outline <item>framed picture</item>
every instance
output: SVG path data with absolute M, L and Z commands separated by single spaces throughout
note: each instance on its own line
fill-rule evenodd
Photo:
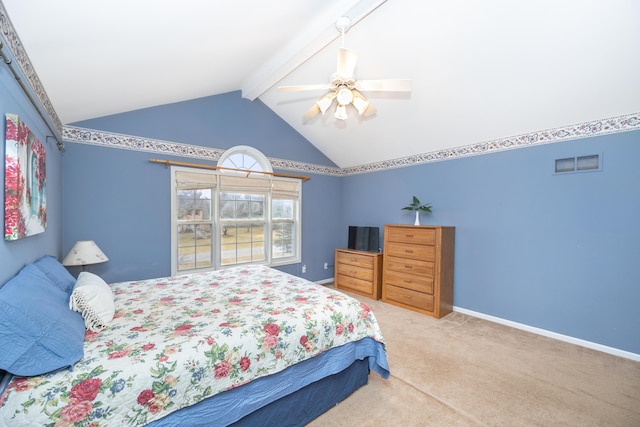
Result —
M 46 149 L 16 114 L 6 114 L 5 186 L 5 240 L 15 240 L 44 232 L 46 228 Z

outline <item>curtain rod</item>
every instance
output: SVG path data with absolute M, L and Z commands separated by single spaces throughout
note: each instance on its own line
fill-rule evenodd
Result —
M 2 57 L 3 61 L 8 67 L 19 84 L 25 94 L 49 130 L 53 134 L 52 136 L 56 141 L 57 148 L 61 151 L 64 147 L 64 145 L 57 136 L 56 132 L 52 128 L 42 112 L 40 108 L 38 103 L 35 101 L 25 85 L 20 76 L 14 68 L 12 64 L 12 59 L 6 56 L 2 49 L 4 46 L 0 39 L 0 56 Z M 48 140 L 49 136 L 46 137 Z
M 173 165 L 190 167 L 207 169 L 222 170 L 235 171 L 242 172 L 246 173 L 247 178 L 251 173 L 257 173 L 269 175 L 277 177 L 283 177 L 301 179 L 303 182 L 308 180 L 311 178 L 308 176 L 303 176 L 291 174 L 248 170 L 232 168 L 202 164 L 193 163 L 177 161 L 166 160 L 151 158 L 150 157 L 149 161 L 155 163 L 163 163 L 167 169 L 169 165 Z

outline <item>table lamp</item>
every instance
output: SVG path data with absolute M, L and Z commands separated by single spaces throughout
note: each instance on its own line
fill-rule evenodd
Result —
M 87 265 L 100 263 L 108 261 L 108 258 L 96 244 L 93 240 L 89 240 L 85 241 L 77 241 L 75 244 L 62 261 L 63 266 L 82 266 L 82 270 L 85 271 Z

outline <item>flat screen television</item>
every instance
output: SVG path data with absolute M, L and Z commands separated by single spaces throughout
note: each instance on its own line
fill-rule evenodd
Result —
M 349 226 L 348 248 L 358 250 L 373 252 L 380 252 L 379 227 L 361 226 Z

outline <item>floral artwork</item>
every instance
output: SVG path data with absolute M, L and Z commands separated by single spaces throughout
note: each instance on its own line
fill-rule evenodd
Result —
M 0 396 L 0 426 L 17 424 L 88 427 L 110 425 L 136 426 L 144 425 L 211 396 L 283 370 L 292 365 L 311 358 L 331 348 L 369 338 L 384 346 L 384 339 L 374 315 L 367 305 L 342 293 L 260 265 L 254 265 L 204 273 L 112 284 L 116 309 L 112 325 L 99 332 L 87 331 L 85 335 L 84 356 L 71 370 L 62 370 L 36 377 L 15 377 Z
M 5 186 L 5 240 L 15 240 L 44 232 L 46 227 L 46 149 L 16 114 L 6 114 Z

